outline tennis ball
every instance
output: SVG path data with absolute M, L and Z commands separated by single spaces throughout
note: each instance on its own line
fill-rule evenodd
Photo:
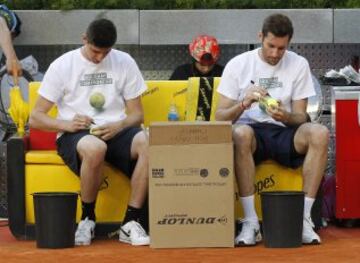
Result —
M 91 106 L 97 110 L 102 110 L 103 107 L 105 103 L 105 98 L 103 94 L 99 92 L 94 92 L 90 97 L 89 101 Z
M 273 98 L 268 98 L 266 102 L 267 106 L 267 108 L 272 107 L 270 108 L 275 108 L 279 107 L 279 104 L 277 100 Z
M 264 96 L 266 97 L 261 98 L 259 102 L 259 106 L 262 111 L 267 112 L 269 108 L 275 108 L 279 107 L 279 104 L 277 100 L 269 96 Z
M 89 132 L 91 135 L 98 136 L 99 134 L 99 132 L 96 127 L 91 127 L 93 128 L 90 128 Z

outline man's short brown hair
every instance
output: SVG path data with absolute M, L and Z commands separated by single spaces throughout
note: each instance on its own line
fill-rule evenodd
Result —
M 88 40 L 90 44 L 92 44 L 97 47 L 102 48 L 107 48 L 111 47 L 115 44 L 117 37 L 117 33 L 116 28 L 112 21 L 108 20 L 109 19 L 101 18 L 103 19 L 98 19 L 91 22 L 87 29 L 86 34 Z
M 286 16 L 282 14 L 275 14 L 268 16 L 264 21 L 262 31 L 263 37 L 266 37 L 269 32 L 273 34 L 274 36 L 279 37 L 283 37 L 288 36 L 290 41 L 293 35 L 293 28 L 291 20 Z

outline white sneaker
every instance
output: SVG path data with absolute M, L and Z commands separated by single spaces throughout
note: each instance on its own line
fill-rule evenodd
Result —
M 242 229 L 235 239 L 235 245 L 238 246 L 251 246 L 256 245 L 256 243 L 261 241 L 262 237 L 260 231 L 260 226 L 258 222 L 257 221 L 253 222 L 255 221 L 244 220 L 242 223 Z
M 145 245 L 149 245 L 150 241 L 150 239 L 143 228 L 138 222 L 134 221 L 130 221 L 125 224 L 125 225 L 121 226 L 119 236 L 119 241 L 122 242 L 130 244 L 136 246 Z
M 85 220 L 81 220 L 78 225 L 77 229 L 75 233 L 75 245 L 90 245 L 91 241 L 94 237 L 95 233 L 94 234 L 95 227 L 95 223 L 93 220 L 89 220 L 86 216 Z
M 315 232 L 313 228 L 314 228 L 314 225 L 311 219 L 312 218 L 308 218 L 304 217 L 303 222 L 302 242 L 304 244 L 319 244 L 321 243 L 321 239 L 320 238 Z

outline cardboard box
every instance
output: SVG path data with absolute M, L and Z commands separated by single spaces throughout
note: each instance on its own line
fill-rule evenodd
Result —
M 165 122 L 163 123 L 155 123 L 150 126 L 150 152 L 149 175 L 150 245 L 153 248 L 198 247 L 234 247 L 234 186 L 232 129 L 230 122 Z

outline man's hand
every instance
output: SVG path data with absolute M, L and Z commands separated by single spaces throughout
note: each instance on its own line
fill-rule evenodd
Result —
M 6 62 L 7 73 L 15 77 L 20 76 L 22 76 L 22 68 L 20 62 L 16 59 L 7 59 Z M 13 83 L 16 85 L 17 85 L 17 83 Z
M 91 134 L 95 135 L 105 141 L 109 140 L 115 136 L 115 135 L 121 131 L 122 127 L 121 122 L 112 122 L 114 123 L 109 123 L 90 129 L 92 130 Z
M 262 97 L 267 95 L 267 90 L 260 86 L 254 85 L 248 89 L 247 90 L 243 98 L 243 104 L 246 108 L 250 107 L 252 103 L 256 102 Z
M 279 106 L 277 107 L 270 107 L 267 109 L 267 113 L 275 120 L 281 122 L 285 124 L 288 123 L 289 118 L 291 113 L 286 111 L 286 110 L 283 106 L 280 100 L 278 100 Z
M 68 132 L 76 132 L 80 130 L 90 129 L 89 128 L 90 126 L 93 121 L 94 120 L 90 117 L 86 115 L 76 114 L 72 120 L 73 121 L 67 121 L 66 125 L 64 130 Z

